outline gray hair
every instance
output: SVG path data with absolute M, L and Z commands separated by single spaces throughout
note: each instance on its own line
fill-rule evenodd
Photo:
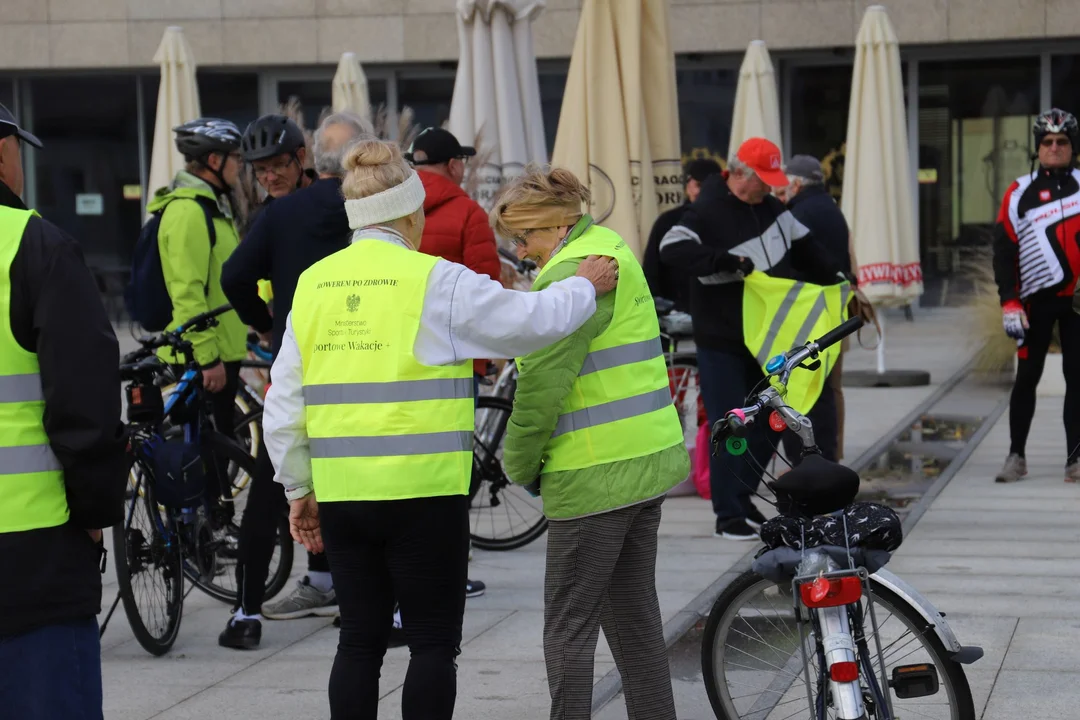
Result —
M 743 177 L 747 177 L 754 174 L 754 170 L 736 157 L 732 157 L 727 164 L 727 168 L 730 174 L 737 175 Z
M 817 185 L 824 185 L 824 181 L 820 179 L 804 177 L 787 173 L 787 176 L 789 180 L 789 186 L 797 182 L 801 184 L 804 187 L 809 187 Z
M 371 122 L 352 112 L 343 111 L 334 113 L 325 118 L 314 134 L 314 164 L 316 172 L 322 175 L 330 175 L 343 178 L 345 172 L 343 163 L 349 149 L 353 144 L 361 140 L 377 139 Z M 327 141 L 324 130 L 335 125 L 344 125 L 352 130 L 352 136 L 347 142 L 337 143 Z

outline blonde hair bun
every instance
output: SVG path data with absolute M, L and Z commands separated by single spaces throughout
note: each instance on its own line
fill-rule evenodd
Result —
M 356 199 L 368 197 L 396 186 L 404 182 L 413 171 L 406 162 L 400 148 L 396 143 L 379 140 L 363 140 L 356 143 L 348 150 L 344 162 L 346 173 L 342 186 L 342 193 L 346 199 Z

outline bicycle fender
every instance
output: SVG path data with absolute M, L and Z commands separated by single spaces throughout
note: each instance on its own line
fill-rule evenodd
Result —
M 933 627 L 936 634 L 950 654 L 959 653 L 963 648 L 955 634 L 942 614 L 920 593 L 916 589 L 889 570 L 882 568 L 871 576 L 875 580 L 896 594 L 914 608 Z

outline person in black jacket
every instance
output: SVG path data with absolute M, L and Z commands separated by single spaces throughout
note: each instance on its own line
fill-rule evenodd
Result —
M 222 288 L 242 320 L 263 336 L 270 334 L 272 351 L 275 358 L 280 347 L 299 275 L 314 263 L 348 246 L 351 233 L 341 191 L 342 160 L 348 147 L 360 137 L 373 136 L 371 124 L 347 112 L 329 116 L 316 133 L 314 152 L 318 179 L 310 186 L 277 198 L 263 210 L 246 237 L 223 267 Z M 239 649 L 255 648 L 261 640 L 261 618 L 290 619 L 312 615 L 335 616 L 339 612 L 326 555 L 308 553 L 308 572 L 291 595 L 263 609 L 265 584 L 272 556 L 278 518 L 287 506 L 283 492 L 273 481 L 274 470 L 263 445 L 257 457 L 257 466 L 241 523 L 237 570 L 240 603 L 218 640 L 221 646 Z M 258 294 L 258 282 L 269 278 L 274 294 L 274 314 Z
M 829 285 L 837 281 L 837 269 L 803 225 L 769 192 L 790 183 L 782 170 L 781 155 L 777 146 L 764 138 L 752 138 L 743 143 L 724 174 L 707 179 L 698 198 L 660 242 L 661 261 L 692 275 L 690 306 L 702 394 L 710 426 L 732 408 L 741 407 L 747 395 L 765 377 L 762 369 L 745 345 L 743 330 L 743 278 L 755 268 L 773 275 Z M 754 426 L 748 436 L 748 453 L 738 457 L 725 453 L 710 459 L 710 484 L 718 537 L 737 540 L 753 540 L 765 517 L 750 501 L 760 482 L 762 473 L 774 450 L 764 427 Z
M 267 114 L 250 123 L 245 130 L 241 142 L 241 154 L 253 171 L 256 181 L 266 194 L 265 199 L 256 206 L 239 229 L 241 238 L 245 237 L 261 213 L 276 198 L 283 197 L 297 190 L 310 186 L 318 177 L 314 171 L 305 167 L 307 155 L 306 137 L 303 131 L 293 120 L 282 114 Z
M 798 221 L 808 228 L 812 236 L 828 255 L 829 261 L 847 276 L 851 273 L 851 234 L 844 215 L 824 185 L 825 176 L 819 161 L 810 155 L 795 155 L 784 167 L 790 183 L 780 196 L 786 199 L 787 207 Z M 813 424 L 819 449 L 824 457 L 834 462 L 840 461 L 843 449 L 843 434 L 842 353 L 834 365 L 818 400 L 807 416 Z M 800 458 L 801 445 L 795 432 L 785 431 L 783 439 L 786 458 L 795 465 Z
M 711 176 L 721 174 L 722 170 L 716 161 L 709 159 L 696 159 L 688 162 L 685 168 L 684 203 L 659 215 L 655 221 L 649 236 L 643 259 L 643 269 L 652 295 L 672 300 L 675 304 L 675 311 L 689 312 L 689 296 L 692 279 L 682 272 L 661 262 L 660 253 L 660 244 L 666 232 L 676 225 L 687 209 L 698 198 L 703 183 Z
M 118 343 L 95 284 L 76 241 L 51 223 L 29 212 L 19 197 L 23 189 L 20 141 L 41 148 L 39 139 L 20 129 L 11 113 L 0 104 L 0 486 L 0 574 L 8 585 L 0 596 L 0 715 L 23 720 L 100 720 L 103 714 L 100 649 L 96 616 L 101 611 L 103 552 L 101 529 L 121 521 L 128 465 L 121 414 Z

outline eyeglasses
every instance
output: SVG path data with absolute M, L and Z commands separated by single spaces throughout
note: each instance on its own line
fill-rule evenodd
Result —
M 1047 138 L 1042 139 L 1040 146 L 1048 148 L 1056 146 L 1061 147 L 1066 147 L 1071 146 L 1071 141 L 1067 138 Z
M 511 240 L 514 246 L 524 249 L 528 242 L 528 238 L 531 233 L 535 232 L 535 228 L 531 230 L 527 230 L 519 235 L 511 236 Z
M 272 174 L 276 176 L 281 176 L 287 171 L 292 164 L 293 158 L 280 159 L 272 163 L 267 163 L 253 164 L 253 169 L 257 178 L 264 178 L 268 175 Z

